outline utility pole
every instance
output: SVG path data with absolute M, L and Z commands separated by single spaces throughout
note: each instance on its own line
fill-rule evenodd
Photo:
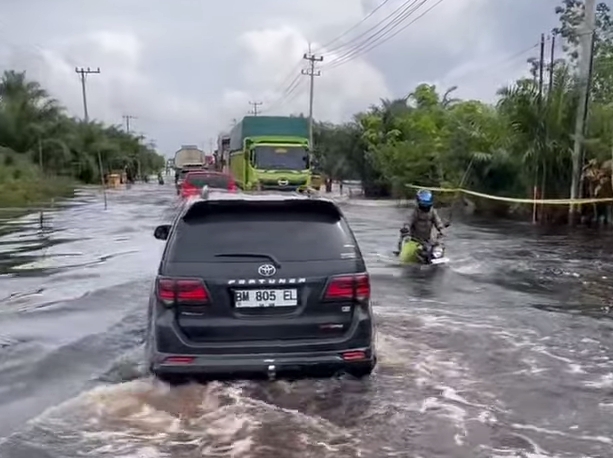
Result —
M 580 92 L 580 100 L 577 109 L 575 131 L 574 146 L 572 156 L 572 163 L 573 161 L 570 195 L 571 200 L 577 199 L 579 195 L 582 172 L 582 152 L 584 140 L 585 124 L 590 85 L 590 63 L 592 60 L 592 45 L 593 35 L 595 28 L 595 6 L 596 0 L 585 0 L 584 11 L 584 21 L 582 29 L 580 32 L 580 43 L 581 49 L 579 57 L 579 63 L 578 76 Z M 576 205 L 571 203 L 569 207 L 569 224 L 574 224 L 576 213 Z
M 87 69 L 81 68 L 75 68 L 75 72 L 80 75 L 80 81 L 81 79 L 83 101 L 84 113 L 84 117 L 85 123 L 89 123 L 89 118 L 87 102 L 86 87 L 86 81 L 87 75 L 94 74 L 101 74 L 100 68 L 93 70 L 88 67 Z
M 539 69 L 539 80 L 538 84 L 539 92 L 539 105 L 543 106 L 542 105 L 543 97 L 544 72 L 545 47 L 545 35 L 541 34 L 540 48 Z
M 80 75 L 82 90 L 84 113 L 84 121 L 86 124 L 89 123 L 89 118 L 87 102 L 86 87 L 86 81 L 87 75 L 94 74 L 101 74 L 100 68 L 93 70 L 88 67 L 87 69 L 81 68 L 75 68 L 75 72 Z M 104 205 L 105 211 L 108 207 L 106 189 L 104 178 L 104 174 L 100 149 L 98 149 L 97 153 L 100 177 L 104 198 Z
M 313 151 L 313 112 L 314 90 L 314 76 L 322 76 L 320 71 L 315 72 L 315 62 L 323 62 L 323 56 L 317 56 L 311 53 L 310 48 L 308 52 L 303 55 L 303 59 L 310 61 L 309 69 L 300 71 L 304 75 L 308 75 L 310 78 L 309 110 L 309 146 Z
M 555 32 L 551 37 L 550 61 L 549 70 L 549 75 L 548 94 L 548 98 L 550 98 L 553 87 L 554 80 L 555 60 L 555 47 L 556 43 Z
M 538 82 L 538 102 L 539 116 L 544 117 L 543 106 L 544 63 L 545 55 L 545 35 L 541 34 L 540 48 Z M 534 163 L 535 171 L 534 169 L 533 206 L 533 210 L 532 221 L 534 225 L 537 221 L 537 206 L 536 199 L 538 195 L 538 186 L 539 156 L 542 156 L 543 151 L 539 151 L 537 157 L 535 157 Z M 544 164 L 543 166 L 543 174 L 544 172 Z M 541 133 L 545 135 L 547 133 Z
M 250 101 L 249 104 L 253 106 L 253 110 L 251 112 L 254 116 L 258 116 L 258 106 L 260 106 L 264 103 L 263 102 L 257 101 Z
M 130 121 L 133 119 L 138 119 L 134 116 L 130 115 L 122 115 L 122 117 L 125 121 L 126 125 L 126 134 L 130 134 L 131 130 L 130 129 Z M 139 179 L 142 179 L 141 170 L 141 164 L 137 154 L 136 158 L 137 162 L 137 172 Z
M 550 61 L 548 71 L 548 83 L 546 104 L 547 116 L 549 116 L 549 111 L 551 108 L 551 97 L 554 81 L 555 59 L 555 49 L 556 41 L 554 32 L 551 37 Z M 546 198 L 546 183 L 547 165 L 544 158 L 543 160 L 543 167 L 541 180 L 541 191 L 540 195 L 542 200 Z M 547 123 L 545 132 L 546 140 L 545 144 L 549 146 L 549 126 Z M 541 219 L 543 219 L 544 211 L 543 212 L 544 206 L 542 203 L 540 208 Z
M 126 132 L 129 133 L 130 133 L 130 121 L 133 119 L 137 119 L 137 117 L 130 115 L 124 115 L 121 117 L 125 120 L 126 126 Z

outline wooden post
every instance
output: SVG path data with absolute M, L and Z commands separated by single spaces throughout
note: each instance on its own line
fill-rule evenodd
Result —
M 41 175 L 44 171 L 43 154 L 42 141 L 40 137 L 39 137 L 38 141 L 39 159 L 39 166 L 41 171 Z
M 104 176 L 102 162 L 101 154 L 100 150 L 98 150 L 98 154 L 99 170 L 102 188 L 104 200 L 104 209 L 107 210 L 108 208 L 107 198 L 106 187 L 104 181 Z
M 538 193 L 538 189 L 536 185 L 533 188 L 533 198 L 534 202 L 533 203 L 533 207 L 532 222 L 534 225 L 537 221 L 537 204 L 536 202 Z

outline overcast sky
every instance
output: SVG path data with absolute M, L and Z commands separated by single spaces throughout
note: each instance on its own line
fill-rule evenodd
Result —
M 262 101 L 265 114 L 308 113 L 308 77 L 294 78 L 307 61 L 300 60 L 310 41 L 315 52 L 325 58 L 320 67 L 322 75 L 315 80 L 315 118 L 340 122 L 381 99 L 403 96 L 421 82 L 437 83 L 442 90 L 457 84 L 457 96 L 493 100 L 496 89 L 526 72 L 525 59 L 538 52 L 538 48 L 516 56 L 538 42 L 541 33 L 550 31 L 556 23 L 554 9 L 560 0 L 445 0 L 412 24 L 408 24 L 439 0 L 427 0 L 393 29 L 373 28 L 407 0 L 389 0 L 375 14 L 333 43 L 325 45 L 356 24 L 383 0 L 19 0 L 2 0 L 0 11 L 0 69 L 26 70 L 29 76 L 39 81 L 75 115 L 82 116 L 81 88 L 74 67 L 100 67 L 101 74 L 88 77 L 89 117 L 111 123 L 122 123 L 122 115 L 136 115 L 131 128 L 156 141 L 160 151 L 170 157 L 181 144 L 197 144 L 209 151 L 209 141 L 250 110 L 249 101 Z M 287 97 L 281 97 L 293 80 L 299 84 Z M 388 39 L 406 25 L 403 31 Z

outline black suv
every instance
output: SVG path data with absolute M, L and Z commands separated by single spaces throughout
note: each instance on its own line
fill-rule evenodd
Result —
M 324 375 L 345 372 L 357 377 L 369 376 L 375 366 L 374 329 L 370 297 L 370 279 L 355 238 L 339 208 L 332 201 L 296 194 L 246 194 L 212 193 L 205 198 L 187 203 L 181 208 L 172 224 L 157 226 L 154 237 L 167 241 L 149 303 L 146 349 L 149 366 L 153 374 L 163 379 L 188 376 L 244 376 L 267 375 L 270 379 L 283 374 Z

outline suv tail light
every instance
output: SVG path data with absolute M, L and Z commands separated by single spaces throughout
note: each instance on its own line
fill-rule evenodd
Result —
M 232 192 L 236 192 L 239 190 L 234 182 L 231 182 L 228 187 L 228 191 Z
M 209 302 L 209 294 L 202 280 L 189 278 L 179 278 L 157 277 L 157 295 L 160 300 L 166 303 L 175 303 L 204 304 Z
M 355 275 L 345 275 L 333 277 L 329 281 L 324 298 L 326 300 L 366 300 L 370 299 L 370 282 L 368 274 L 359 274 Z

